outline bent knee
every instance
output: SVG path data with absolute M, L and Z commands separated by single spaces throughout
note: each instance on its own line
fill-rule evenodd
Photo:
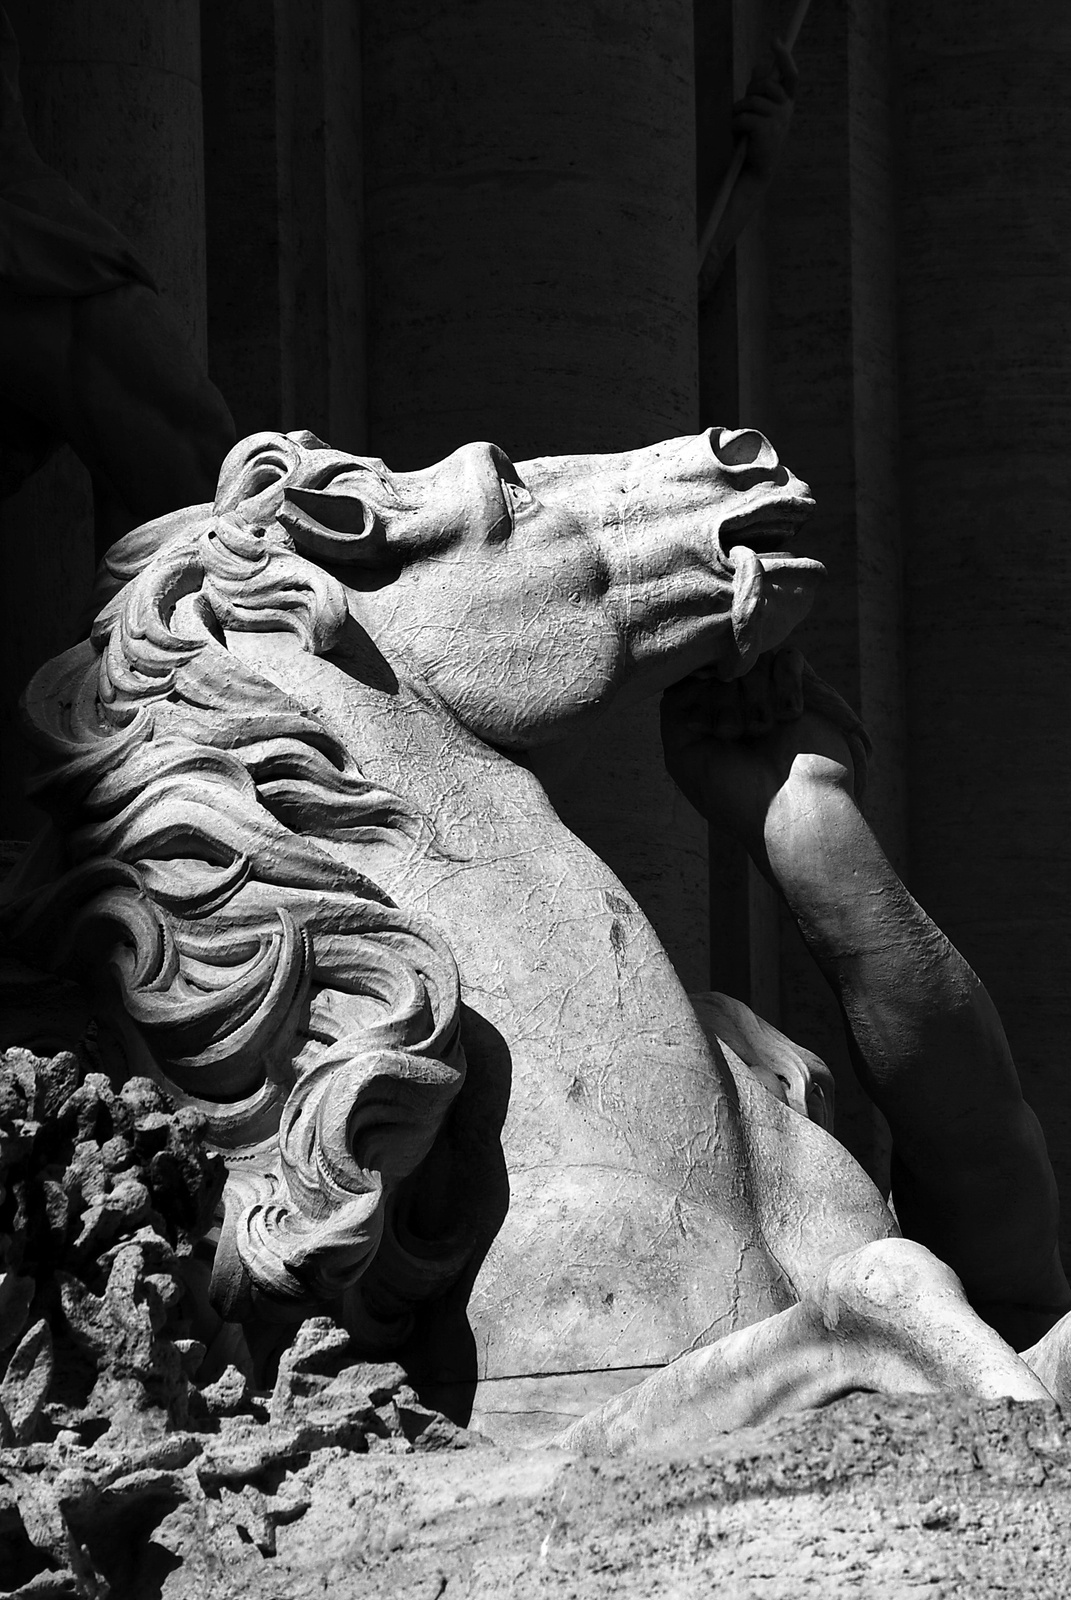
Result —
M 829 1269 L 823 1291 L 817 1297 L 826 1325 L 834 1330 L 842 1318 L 861 1313 L 881 1314 L 900 1313 L 936 1296 L 966 1303 L 966 1297 L 960 1280 L 951 1268 L 924 1246 L 908 1239 L 894 1238 L 872 1241 L 833 1262 Z

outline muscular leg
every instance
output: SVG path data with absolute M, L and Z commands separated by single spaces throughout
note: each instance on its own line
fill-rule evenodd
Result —
M 1054 1180 L 1037 1119 L 1025 1104 L 1002 1027 L 988 994 L 965 961 L 910 896 L 886 859 L 855 804 L 848 744 L 831 722 L 809 713 L 748 741 L 716 739 L 696 700 L 711 690 L 692 686 L 668 695 L 664 731 L 670 770 L 704 815 L 732 826 L 786 900 L 814 957 L 840 1000 L 859 1076 L 890 1124 L 894 1142 L 894 1199 L 903 1232 L 927 1245 L 959 1274 L 972 1301 L 993 1325 L 1019 1345 L 1031 1344 L 1069 1307 L 1071 1296 L 1056 1253 L 1057 1200 Z
M 899 1223 L 906 1234 L 926 1244 L 960 1275 L 974 1303 L 1011 1337 L 1029 1343 L 1067 1307 L 1069 1297 L 1056 1249 L 1057 1194 L 1038 1120 L 1025 1103 L 1005 1036 L 991 999 L 973 971 L 907 892 L 883 854 L 827 755 L 799 757 L 767 816 L 766 839 L 769 868 L 795 915 L 810 949 L 840 1000 L 859 1077 L 889 1122 L 893 1137 L 893 1191 Z
M 1009 1346 L 972 1311 L 954 1274 L 921 1246 L 906 1240 L 881 1240 L 858 1249 L 834 1261 L 815 1292 L 790 1309 L 682 1357 L 572 1426 L 557 1442 L 578 1452 L 619 1453 L 633 1448 L 678 1449 L 701 1447 L 715 1434 L 830 1401 L 857 1390 L 891 1393 L 958 1393 L 985 1399 L 1008 1397 L 1023 1401 L 1051 1399 L 1049 1390 Z

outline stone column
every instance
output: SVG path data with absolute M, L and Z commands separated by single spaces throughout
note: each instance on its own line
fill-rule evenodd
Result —
M 745 229 L 699 312 L 701 414 L 704 422 L 757 426 L 783 451 L 773 399 L 769 341 L 766 219 L 759 215 Z M 743 847 L 734 840 L 712 834 L 709 842 L 711 906 L 711 981 L 714 988 L 745 1000 L 760 1015 L 778 1026 L 781 1017 L 779 903 L 776 895 L 749 861 Z M 779 19 L 774 0 L 706 0 L 696 7 L 698 146 L 698 207 L 700 223 L 708 216 L 734 152 L 730 105 L 744 94 L 752 69 L 766 51 Z
M 795 49 L 801 82 L 792 131 L 762 215 L 745 231 L 701 320 L 704 421 L 734 402 L 736 419 L 766 431 L 789 466 L 812 485 L 818 508 L 801 538 L 806 551 L 824 561 L 828 572 L 813 612 L 794 639 L 819 671 L 862 713 L 876 746 L 868 799 L 869 818 L 891 857 L 904 869 L 903 740 L 897 386 L 893 285 L 894 223 L 889 122 L 890 67 L 885 0 L 863 6 L 813 5 Z M 828 1061 L 837 1075 L 837 1133 L 875 1177 L 883 1177 L 887 1147 L 883 1123 L 854 1081 L 837 1007 L 790 921 L 743 854 L 712 846 L 715 986 L 728 989 Z M 753 66 L 786 16 L 784 5 L 735 0 L 729 8 L 737 94 L 742 93 Z
M 365 449 L 365 404 L 362 107 L 359 0 L 228 0 L 224 6 L 205 0 L 203 17 L 208 259 L 209 350 L 214 374 L 232 409 L 239 437 L 266 428 L 308 428 L 341 449 Z
M 697 427 L 692 12 L 685 0 L 621 0 L 610 8 L 593 0 L 477 0 L 459 7 L 423 0 L 369 0 L 365 7 L 370 444 L 395 467 L 420 467 L 470 439 L 492 438 L 516 458 L 559 452 L 617 450 L 693 430 Z M 553 798 L 569 822 L 609 861 L 650 914 L 689 986 L 707 986 L 705 848 L 702 828 L 663 774 L 653 705 L 644 716 L 610 717 L 577 771 L 554 787 Z
M 63 0 L 5 0 L 22 51 L 22 85 L 28 124 L 41 154 L 96 208 L 125 234 L 178 313 L 194 349 L 205 358 L 203 187 L 198 0 L 95 0 L 91 6 L 70 5 Z M 22 799 L 25 764 L 15 719 L 16 698 L 34 669 L 69 645 L 93 575 L 92 511 L 87 474 L 66 449 L 0 508 L 5 580 L 0 618 L 2 693 L 0 729 L 5 755 L 1 833 L 23 839 L 39 825 L 40 815 Z
M 900 290 L 908 642 L 910 848 L 912 888 L 978 970 L 998 1005 L 1029 1097 L 1042 1120 L 1063 1190 L 1065 1229 L 1071 1221 L 1071 1106 L 1067 1062 L 1071 1020 L 1071 846 L 1067 820 L 1071 767 L 1071 542 L 1067 533 L 1071 504 L 1071 108 L 1066 91 L 1071 58 L 1071 16 L 1059 0 L 1021 7 L 1008 0 L 982 0 L 969 11 L 930 0 L 901 0 L 894 10 L 903 82 Z
M 71 5 L 63 0 L 6 0 L 6 7 L 21 48 L 23 91 L 30 129 L 40 152 L 97 211 L 118 227 L 153 274 L 160 289 L 178 313 L 199 360 L 205 360 L 205 275 L 199 7 L 196 0 L 93 0 L 93 5 Z

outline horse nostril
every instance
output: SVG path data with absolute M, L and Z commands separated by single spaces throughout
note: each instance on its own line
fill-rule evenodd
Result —
M 713 429 L 710 436 L 713 453 L 719 462 L 728 467 L 758 467 L 773 470 L 779 465 L 778 458 L 771 444 L 757 429 L 730 430 L 724 429 Z

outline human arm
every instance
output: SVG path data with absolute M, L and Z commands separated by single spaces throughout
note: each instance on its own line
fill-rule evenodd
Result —
M 1069 1303 L 1068 1289 L 1056 1256 L 1056 1193 L 1041 1129 L 1024 1101 L 999 1016 L 978 977 L 904 887 L 860 813 L 855 797 L 851 714 L 844 708 L 849 737 L 832 719 L 804 707 L 807 680 L 799 653 L 783 650 L 732 686 L 692 678 L 664 697 L 663 736 L 669 770 L 692 803 L 713 823 L 732 830 L 781 894 L 841 1005 L 859 1078 L 889 1122 L 894 1142 L 893 1192 L 901 1228 L 953 1265 L 975 1303 L 1010 1333 L 1037 1337 L 1036 1318 Z
M 779 161 L 792 118 L 798 73 L 790 51 L 775 40 L 770 63 L 754 71 L 745 96 L 733 106 L 733 138 L 744 150 L 743 163 L 700 269 L 700 298 L 707 296 L 737 239 L 760 205 Z M 708 220 L 705 216 L 699 218 L 701 232 Z

